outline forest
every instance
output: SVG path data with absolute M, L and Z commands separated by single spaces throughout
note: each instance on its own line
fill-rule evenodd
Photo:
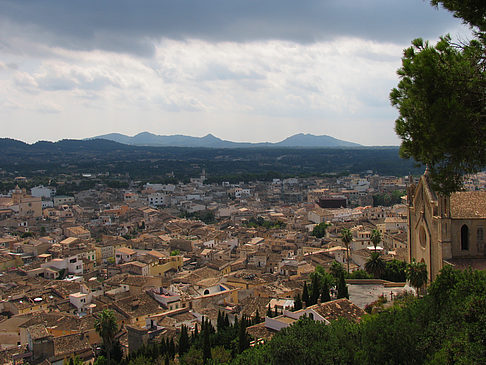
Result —
M 132 179 L 156 179 L 163 180 L 173 176 L 180 180 L 200 175 L 203 168 L 207 172 L 208 182 L 264 180 L 295 176 L 314 176 L 322 174 L 338 174 L 361 173 L 369 171 L 383 175 L 403 176 L 411 172 L 419 174 L 424 170 L 413 161 L 400 159 L 397 147 L 316 148 L 283 148 L 279 147 L 265 148 L 199 148 L 131 146 L 105 140 L 64 140 L 57 142 L 38 142 L 31 145 L 11 139 L 0 139 L 0 169 L 6 173 L 29 177 L 41 174 L 55 176 L 59 174 L 100 173 L 115 175 L 129 174 Z

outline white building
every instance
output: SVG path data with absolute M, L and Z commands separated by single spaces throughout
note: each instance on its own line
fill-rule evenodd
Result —
M 42 185 L 38 185 L 40 186 L 33 187 L 31 190 L 31 195 L 35 197 L 48 198 L 49 198 L 53 197 L 56 193 L 56 188 L 50 187 L 45 187 Z
M 150 206 L 158 207 L 159 206 L 164 206 L 168 205 L 169 199 L 168 201 L 168 196 L 164 193 L 154 193 L 148 195 L 148 202 Z

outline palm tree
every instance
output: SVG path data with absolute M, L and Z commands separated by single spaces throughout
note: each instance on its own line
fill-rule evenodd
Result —
M 374 248 L 375 253 L 377 249 L 377 245 L 381 242 L 382 239 L 380 231 L 376 229 L 373 229 L 371 233 L 371 235 L 370 239 L 373 244 Z
M 115 336 L 118 331 L 118 326 L 115 315 L 113 310 L 108 309 L 104 309 L 99 315 L 95 322 L 94 326 L 96 331 L 102 339 L 103 343 L 106 353 L 107 359 L 107 363 L 110 364 L 111 362 L 111 352 L 113 348 L 115 341 Z
M 349 245 L 353 238 L 350 230 L 346 228 L 343 228 L 341 232 L 341 239 L 343 243 L 344 243 L 346 248 L 347 264 L 347 270 L 349 274 Z
M 370 257 L 369 259 L 365 264 L 365 270 L 376 278 L 380 278 L 383 274 L 385 271 L 386 265 L 383 259 L 380 254 L 381 253 L 376 252 L 372 252 Z
M 412 287 L 416 288 L 417 292 L 417 296 L 419 296 L 419 292 L 422 287 L 427 283 L 428 277 L 427 268 L 425 263 L 421 262 L 417 262 L 413 258 L 411 263 L 407 265 L 406 276 L 407 274 L 407 279 Z

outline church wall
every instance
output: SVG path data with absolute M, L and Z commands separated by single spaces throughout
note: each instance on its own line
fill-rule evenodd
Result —
M 453 257 L 486 257 L 485 252 L 486 224 L 485 219 L 452 219 L 452 229 L 451 233 L 452 237 L 452 253 Z M 461 227 L 465 224 L 468 228 L 469 250 L 461 250 Z M 483 228 L 483 241 L 481 242 L 477 240 L 477 232 L 478 228 Z

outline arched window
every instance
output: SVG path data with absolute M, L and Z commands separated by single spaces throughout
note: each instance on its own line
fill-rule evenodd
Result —
M 205 290 L 204 291 L 204 295 L 208 295 L 209 294 L 209 290 L 207 289 Z
M 484 236 L 483 227 L 482 229 L 481 227 L 477 229 L 477 240 L 478 242 L 482 242 L 484 240 Z
M 461 249 L 464 250 L 468 250 L 469 248 L 469 241 L 468 243 L 469 236 L 468 227 L 467 225 L 463 225 L 461 228 Z
M 309 313 L 309 318 L 313 320 L 314 320 L 314 316 L 313 313 Z

